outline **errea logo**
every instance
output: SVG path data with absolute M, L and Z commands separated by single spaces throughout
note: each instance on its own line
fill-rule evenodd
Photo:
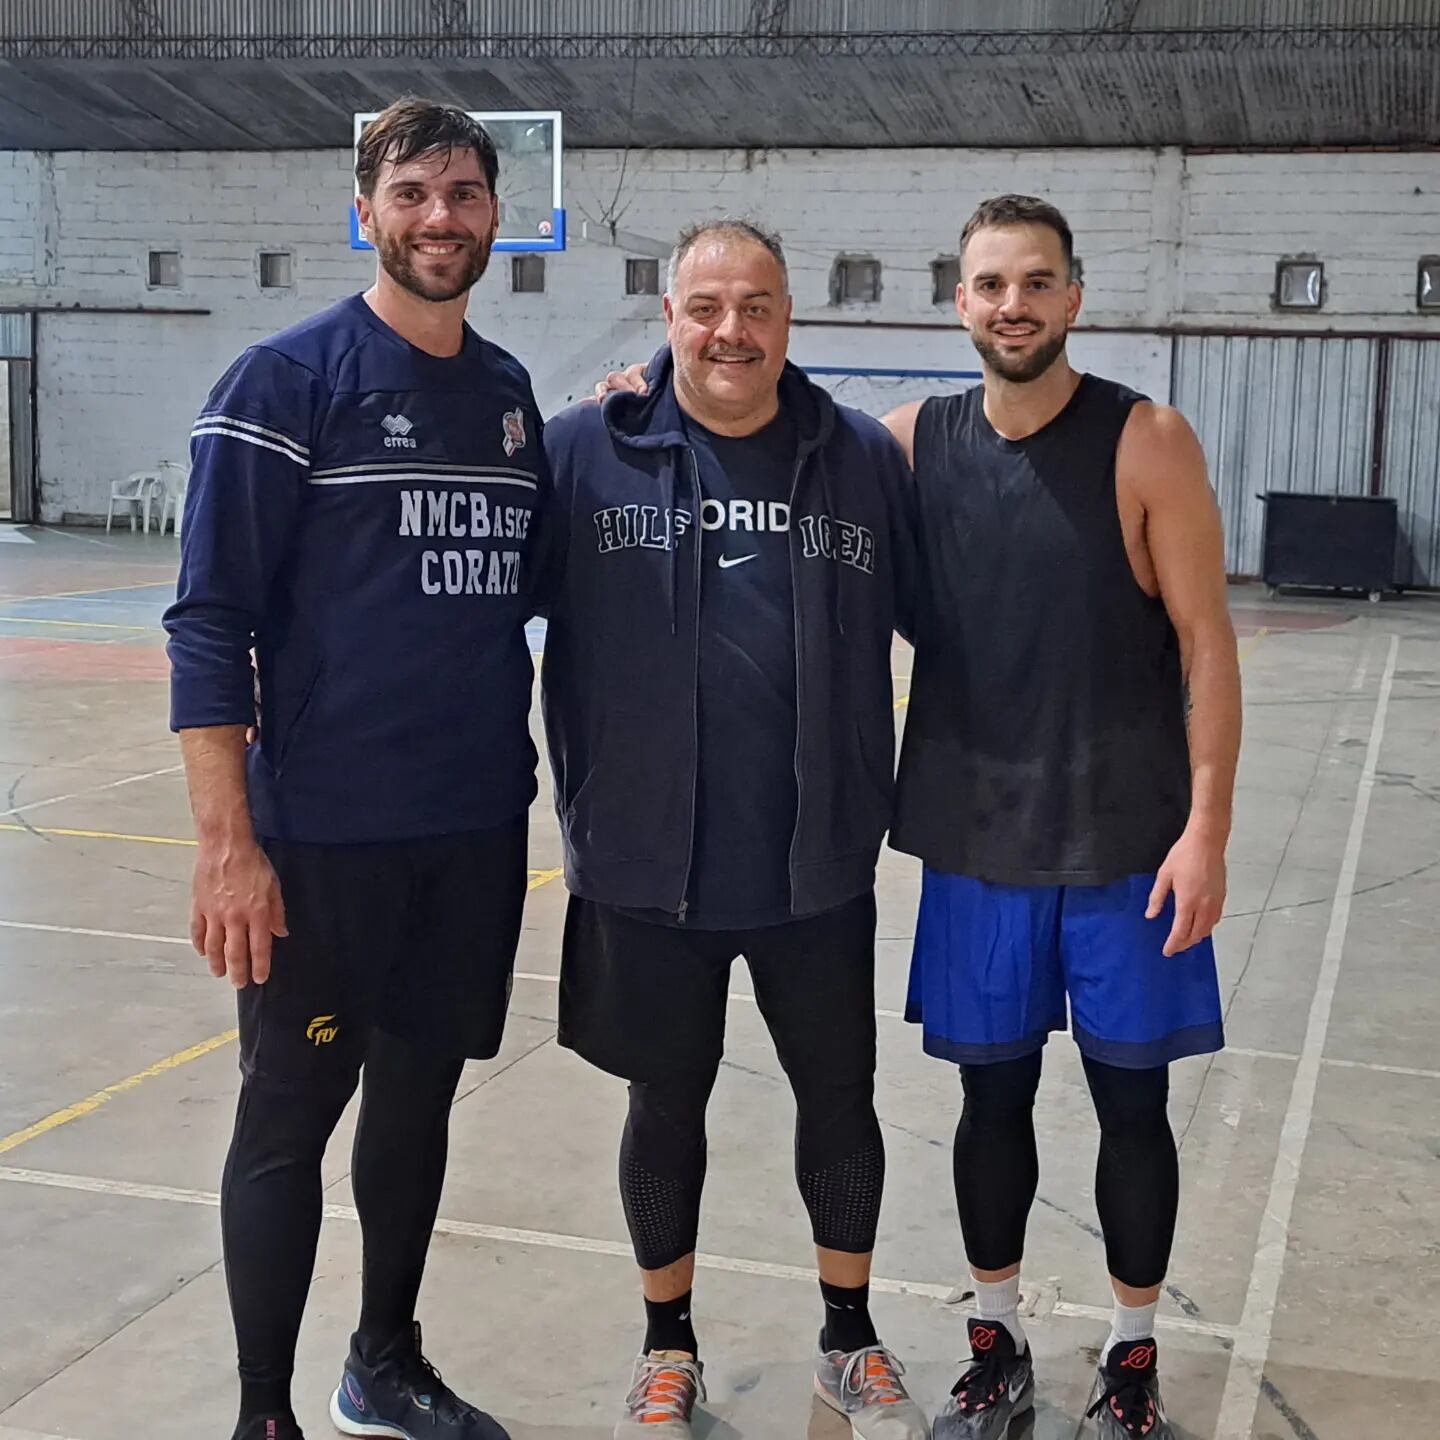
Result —
M 417 442 L 410 434 L 414 427 L 412 422 L 402 414 L 387 414 L 380 422 L 382 429 L 386 431 L 384 443 L 388 448 L 417 448 Z

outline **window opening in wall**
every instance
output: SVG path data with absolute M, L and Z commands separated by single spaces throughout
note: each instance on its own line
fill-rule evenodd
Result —
M 1323 297 L 1323 262 L 1307 259 L 1277 261 L 1273 302 L 1276 308 L 1291 310 L 1317 310 L 1321 308 Z
M 539 294 L 545 292 L 545 259 L 544 255 L 528 254 L 516 254 L 511 258 L 511 288 L 513 293 Z
M 289 251 L 262 251 L 259 255 L 259 281 L 261 288 L 268 289 L 290 288 L 293 283 L 293 257 Z
M 831 304 L 858 303 L 875 303 L 881 298 L 881 262 L 871 257 L 842 255 L 836 259 L 831 276 Z
M 950 306 L 954 304 L 956 289 L 960 281 L 960 260 L 954 256 L 940 256 L 931 262 L 931 272 L 932 304 Z
M 153 288 L 171 288 L 180 286 L 180 255 L 178 251 L 168 250 L 151 250 L 148 255 L 148 285 Z
M 1417 307 L 1423 310 L 1440 310 L 1440 256 L 1421 256 L 1417 269 Z
M 627 258 L 625 276 L 625 294 L 630 295 L 658 295 L 660 290 L 659 277 L 659 260 L 652 258 Z
M 33 386 L 34 315 L 23 311 L 0 312 L 0 521 L 31 523 L 38 519 L 37 497 L 35 492 Z

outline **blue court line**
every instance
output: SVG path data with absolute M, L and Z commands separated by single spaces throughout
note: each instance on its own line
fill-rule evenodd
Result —
M 875 376 L 889 378 L 916 379 L 982 380 L 983 372 L 934 369 L 918 369 L 834 366 L 802 366 L 806 373 L 813 375 L 852 376 Z

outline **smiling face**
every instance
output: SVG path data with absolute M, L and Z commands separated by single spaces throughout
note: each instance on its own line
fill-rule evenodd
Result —
M 356 201 L 362 229 L 375 247 L 383 270 L 402 288 L 421 299 L 439 303 L 451 301 L 466 293 L 486 271 L 498 224 L 498 204 L 474 148 L 446 147 L 426 152 L 402 164 L 382 163 L 372 196 L 360 195 Z
M 787 353 L 791 303 L 784 273 L 776 258 L 759 242 L 723 231 L 701 237 L 681 259 L 663 303 L 675 368 L 675 389 L 683 407 L 703 423 L 713 420 L 735 425 L 753 417 L 763 424 L 775 414 L 780 377 Z
M 972 341 L 988 369 L 1009 382 L 1023 383 L 1039 379 L 1064 352 L 1068 332 L 1082 304 L 1080 286 L 1069 279 L 1069 267 L 1059 235 L 1048 224 L 1028 223 L 982 227 L 972 234 L 962 255 L 962 281 L 957 293 L 957 311 L 970 329 Z

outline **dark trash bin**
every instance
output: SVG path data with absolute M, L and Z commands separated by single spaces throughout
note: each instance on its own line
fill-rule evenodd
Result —
M 1393 497 L 1332 495 L 1271 491 L 1260 496 L 1266 505 L 1263 538 L 1262 579 L 1272 593 L 1282 586 L 1367 592 L 1372 601 L 1394 588 L 1398 514 L 1397 500 Z

